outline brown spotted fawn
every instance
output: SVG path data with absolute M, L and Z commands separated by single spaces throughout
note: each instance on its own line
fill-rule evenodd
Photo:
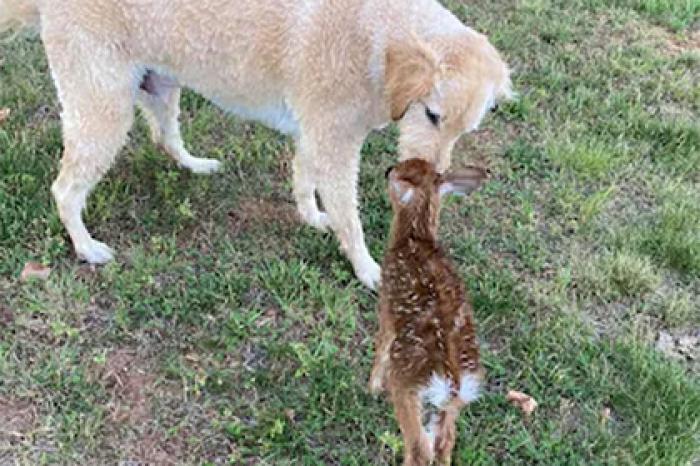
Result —
M 484 371 L 480 363 L 472 309 L 462 280 L 437 240 L 437 233 L 441 198 L 450 193 L 467 194 L 478 188 L 487 177 L 486 170 L 471 168 L 445 175 L 438 174 L 430 163 L 417 159 L 411 159 L 400 163 L 388 172 L 389 195 L 394 213 L 388 248 L 383 261 L 379 303 L 379 329 L 375 343 L 375 360 L 369 384 L 370 391 L 376 394 L 388 388 L 404 441 L 404 465 L 419 466 L 431 464 L 435 460 L 442 465 L 450 464 L 451 454 L 455 441 L 455 422 L 461 408 L 477 398 Z

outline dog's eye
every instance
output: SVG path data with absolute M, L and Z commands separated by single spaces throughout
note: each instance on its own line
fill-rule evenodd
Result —
M 440 121 L 440 115 L 431 111 L 430 108 L 426 107 L 425 109 L 426 113 L 426 116 L 429 120 L 435 127 L 439 127 Z

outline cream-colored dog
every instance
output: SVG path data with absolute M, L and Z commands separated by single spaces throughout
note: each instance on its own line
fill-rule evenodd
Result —
M 369 131 L 398 120 L 401 158 L 420 157 L 434 161 L 442 172 L 449 166 L 452 147 L 461 134 L 475 129 L 496 99 L 510 95 L 509 69 L 484 36 L 465 26 L 435 0 L 0 0 L 0 31 L 33 27 L 40 31 L 62 107 L 64 150 L 60 173 L 52 188 L 59 212 L 79 257 L 95 264 L 112 260 L 111 248 L 92 238 L 80 217 L 89 192 L 111 166 L 132 127 L 135 103 L 141 107 L 149 122 L 153 138 L 180 165 L 204 174 L 219 169 L 219 161 L 194 157 L 185 150 L 178 126 L 180 86 L 188 86 L 235 114 L 262 122 L 294 137 L 297 151 L 294 162 L 294 194 L 302 220 L 315 227 L 334 230 L 360 281 L 375 288 L 381 272 L 367 250 L 358 213 L 356 189 L 360 148 Z M 326 212 L 319 211 L 314 193 L 318 192 Z

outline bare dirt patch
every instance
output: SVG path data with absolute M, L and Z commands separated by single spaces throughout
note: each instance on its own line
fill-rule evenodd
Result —
M 151 408 L 150 395 L 155 378 L 146 365 L 138 356 L 135 350 L 121 348 L 114 350 L 107 356 L 105 364 L 94 370 L 95 377 L 103 384 L 111 397 L 106 406 L 113 422 L 135 424 L 141 424 L 151 419 Z
M 185 433 L 181 432 L 174 437 L 168 438 L 160 432 L 154 432 L 143 435 L 139 439 L 129 443 L 125 449 L 128 458 L 120 462 L 121 466 L 152 465 L 167 466 L 180 464 L 179 459 L 185 456 L 186 448 Z
M 669 358 L 696 364 L 700 363 L 700 328 L 693 331 L 680 331 L 676 332 L 660 331 L 656 343 L 656 349 L 661 352 Z
M 243 198 L 236 208 L 228 212 L 229 224 L 229 228 L 235 236 L 257 227 L 272 224 L 285 227 L 291 226 L 299 223 L 299 217 L 293 204 L 280 200 L 253 198 Z
M 680 38 L 672 36 L 666 38 L 667 50 L 674 55 L 689 52 L 700 52 L 700 29 L 692 32 L 686 37 Z
M 30 431 L 34 425 L 37 415 L 36 407 L 30 401 L 17 400 L 0 397 L 0 445 L 5 442 L 15 440 L 22 437 Z
M 187 432 L 179 431 L 174 435 L 169 436 L 156 426 L 157 420 L 153 412 L 154 408 L 153 400 L 163 395 L 156 392 L 155 382 L 156 377 L 148 360 L 134 348 L 117 348 L 108 354 L 103 364 L 93 368 L 91 376 L 104 385 L 109 398 L 105 405 L 113 425 L 108 435 L 110 448 L 118 454 L 120 465 L 170 465 L 181 464 L 180 459 L 187 456 L 186 446 Z
M 18 456 L 23 446 L 31 442 L 32 432 L 36 430 L 36 423 L 38 415 L 36 406 L 29 401 L 7 398 L 0 396 L 0 465 L 9 465 L 20 464 Z

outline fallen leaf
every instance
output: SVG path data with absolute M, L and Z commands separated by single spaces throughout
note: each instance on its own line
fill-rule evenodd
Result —
M 9 116 L 11 112 L 12 111 L 8 108 L 0 108 L 0 123 L 3 123 Z
M 288 408 L 284 410 L 285 415 L 290 422 L 295 423 L 295 411 L 292 409 L 291 409 Z
M 605 424 L 610 420 L 611 416 L 611 409 L 608 407 L 604 407 L 601 411 L 601 421 L 604 425 Z
M 199 356 L 200 355 L 198 355 L 194 353 L 189 353 L 185 355 L 185 359 L 188 361 L 196 363 L 200 361 L 201 360 Z
M 32 279 L 47 280 L 51 272 L 51 268 L 35 262 L 27 262 L 24 267 L 21 273 L 20 278 L 21 281 L 26 281 Z
M 268 308 L 265 312 L 261 318 L 257 322 L 257 327 L 262 327 L 274 324 L 277 320 L 279 312 L 274 308 Z
M 532 397 L 524 393 L 518 391 L 510 390 L 507 395 L 506 399 L 510 402 L 515 406 L 519 407 L 525 415 L 529 415 L 537 408 L 538 404 Z

